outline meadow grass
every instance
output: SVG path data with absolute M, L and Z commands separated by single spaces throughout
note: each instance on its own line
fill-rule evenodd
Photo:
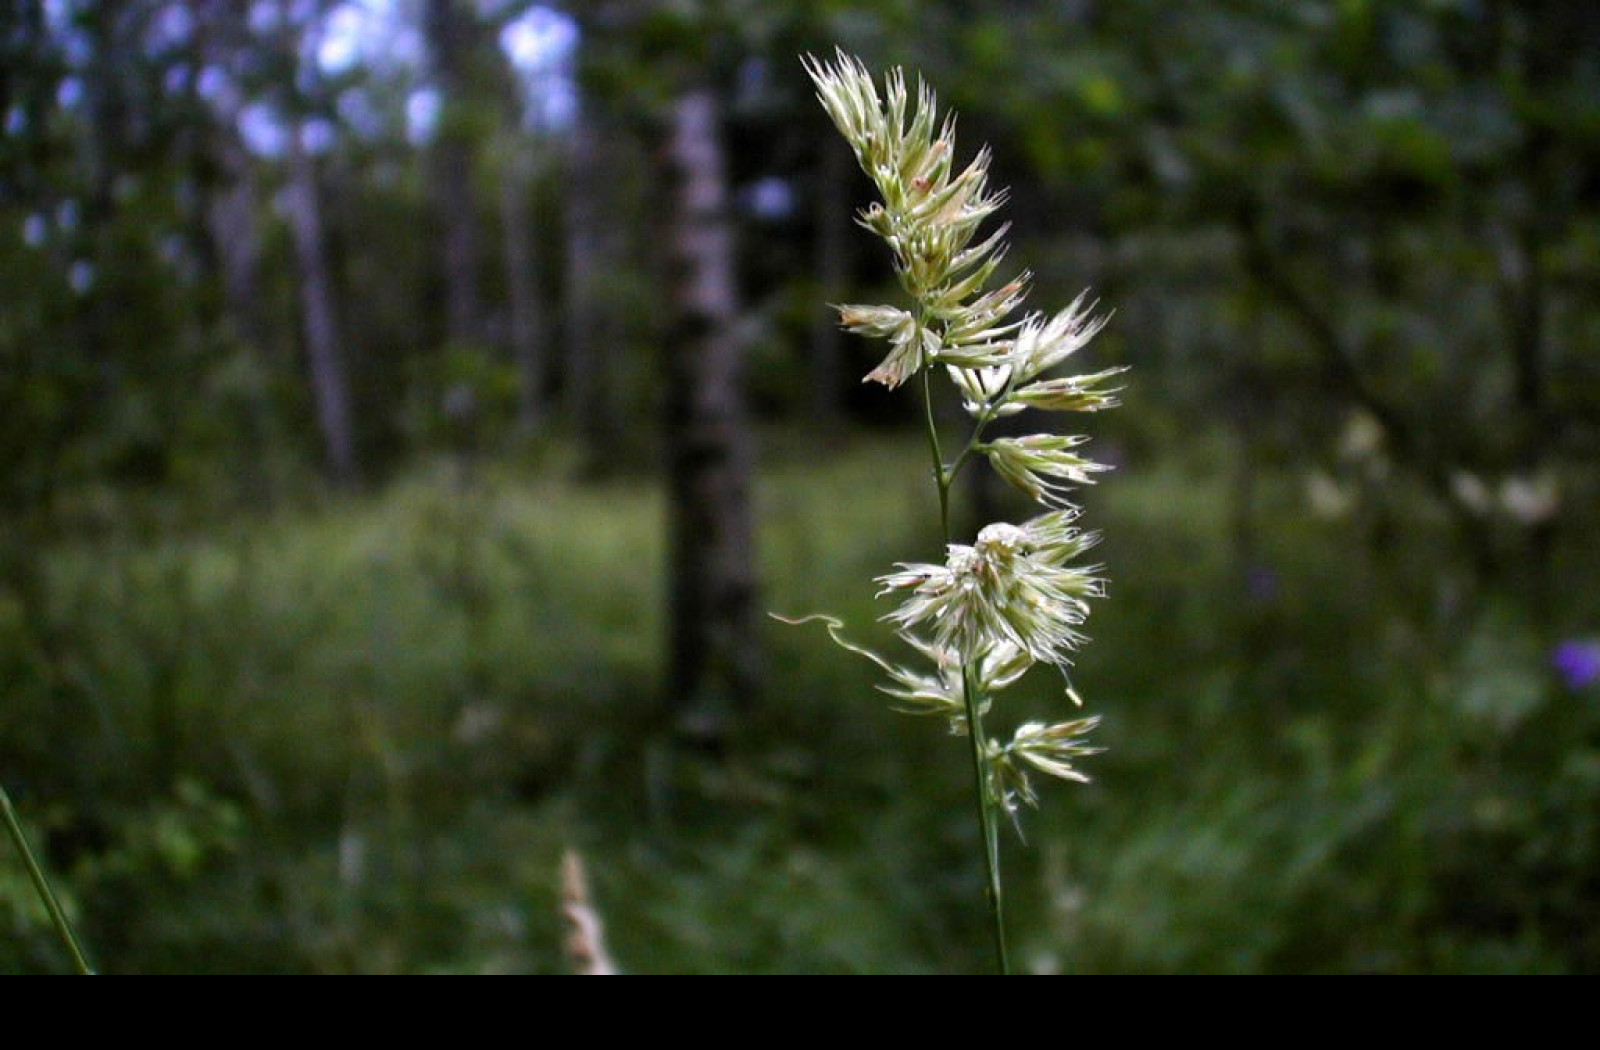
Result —
M 684 744 L 659 689 L 663 505 L 653 482 L 580 483 L 564 474 L 482 462 L 466 484 L 451 464 L 422 465 L 378 493 L 177 536 L 66 541 L 48 554 L 57 651 L 48 673 L 24 661 L 0 720 L 12 798 L 49 859 L 86 948 L 103 971 L 562 972 L 559 865 L 569 847 L 581 851 L 616 964 L 634 972 L 962 972 L 986 965 L 968 781 L 941 726 L 895 716 L 866 661 L 842 660 L 823 634 L 774 623 L 766 633 L 770 686 L 715 755 Z M 1094 783 L 1050 799 L 1023 822 L 1028 847 L 1005 847 L 1018 969 L 1039 971 L 1528 970 L 1581 968 L 1597 956 L 1586 880 L 1596 848 L 1580 831 L 1600 814 L 1596 706 L 1552 683 L 1535 636 L 1514 612 L 1450 615 L 1412 602 L 1449 569 L 1425 530 L 1409 541 L 1433 560 L 1337 545 L 1349 526 L 1294 513 L 1295 477 L 1264 477 L 1257 538 L 1246 550 L 1235 544 L 1227 451 L 1193 448 L 1190 463 L 1127 460 L 1116 484 L 1092 492 L 1114 581 L 1074 675 L 1106 712 Z M 893 644 L 869 579 L 908 551 L 936 548 L 916 440 L 853 435 L 819 454 L 808 439 L 771 434 L 757 492 L 766 606 L 793 616 L 825 606 L 859 624 L 865 641 Z M 0 908 L 13 929 L 0 969 L 67 970 L 8 850 L 0 852 Z M 1245 586 L 1251 568 L 1269 569 L 1270 587 Z

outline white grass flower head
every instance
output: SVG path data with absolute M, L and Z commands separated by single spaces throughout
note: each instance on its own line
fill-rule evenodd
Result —
M 938 351 L 939 339 L 931 330 L 919 325 L 909 312 L 892 307 L 848 304 L 837 307 L 842 325 L 852 332 L 889 340 L 891 352 L 865 379 L 883 384 L 886 388 L 894 389 L 919 370 Z
M 982 654 L 1005 642 L 1015 646 L 1037 661 L 1063 667 L 1085 639 L 1077 630 L 1089 614 L 1088 599 L 1103 594 L 1103 582 L 1093 569 L 1067 564 L 1096 542 L 1097 537 L 1065 525 L 1076 512 L 1063 509 L 1019 526 L 999 522 L 985 527 L 973 545 L 949 544 L 945 565 L 899 563 L 899 571 L 879 578 L 880 595 L 909 591 L 899 608 L 884 617 L 903 632 L 927 630 L 937 646 L 965 654 Z
M 1010 398 L 1012 371 L 1008 365 L 1000 364 L 985 367 L 948 367 L 947 371 L 953 383 L 961 395 L 964 410 L 975 419 L 986 420 L 1016 414 L 1026 407 Z
M 1115 407 L 1119 404 L 1115 389 L 1104 389 L 1101 385 L 1128 370 L 1124 366 L 1089 374 L 1038 381 L 1025 385 L 1011 393 L 1007 406 L 1017 409 L 1034 408 L 1049 411 L 1093 412 Z
M 964 672 L 960 654 L 912 634 L 905 634 L 903 638 L 932 663 L 932 670 L 919 671 L 903 665 L 894 665 L 879 659 L 895 683 L 878 688 L 900 702 L 896 708 L 904 713 L 945 717 L 953 734 L 966 735 L 969 730 L 965 701 Z M 988 713 L 993 695 L 1015 683 L 1032 667 L 1035 661 L 1028 652 L 1008 641 L 992 647 L 977 664 L 976 685 L 984 699 L 979 708 L 979 718 Z
M 988 185 L 989 152 L 981 149 L 959 173 L 954 168 L 954 120 L 939 121 L 933 91 L 920 82 L 912 105 L 903 74 L 895 70 L 886 79 L 882 96 L 862 63 L 839 51 L 831 64 L 810 57 L 804 61 L 823 107 L 848 142 L 882 199 L 860 212 L 859 221 L 889 244 L 901 285 L 918 304 L 916 326 L 922 333 L 891 338 L 891 354 L 865 377 L 895 387 L 921 367 L 938 362 L 990 365 L 1011 348 L 1005 317 L 1020 304 L 1027 282 L 1026 274 L 991 292 L 983 291 L 1004 253 L 1005 226 L 974 245 L 979 228 L 1005 201 L 1004 191 L 991 191 Z M 873 335 L 858 325 L 858 307 L 840 309 L 845 327 Z
M 1002 437 L 979 445 L 976 449 L 988 456 L 990 463 L 1001 477 L 1037 502 L 1060 507 L 1068 506 L 1069 485 L 1080 486 L 1094 483 L 1094 474 L 1110 468 L 1081 456 L 1072 450 L 1089 439 L 1084 435 L 1035 434 L 1020 437 Z
M 932 670 L 921 670 L 893 662 L 875 652 L 850 640 L 844 633 L 844 624 L 834 617 L 818 614 L 797 618 L 769 614 L 781 622 L 794 625 L 816 622 L 824 624 L 837 646 L 873 661 L 888 675 L 893 684 L 877 687 L 900 702 L 896 709 L 909 714 L 946 717 L 952 734 L 963 735 L 969 733 L 962 654 L 907 631 L 900 637 L 930 663 Z M 995 645 L 976 665 L 975 685 L 985 697 L 979 707 L 980 718 L 989 712 L 993 695 L 1018 681 L 1036 663 L 1031 654 L 1008 641 Z
M 1037 805 L 1037 795 L 1029 776 L 1029 769 L 1074 782 L 1087 783 L 1090 779 L 1073 765 L 1077 759 L 1099 753 L 1104 749 L 1086 743 L 1085 736 L 1100 722 L 1097 715 L 1050 725 L 1040 722 L 1027 722 L 1018 727 L 1008 745 L 992 740 L 988 748 L 992 774 L 989 789 L 995 800 L 1016 823 L 1020 804 Z
M 1115 406 L 1114 390 L 1103 389 L 1101 385 L 1126 369 L 1115 368 L 1087 375 L 1050 379 L 1036 379 L 1088 343 L 1104 326 L 1109 318 L 1091 316 L 1093 304 L 1085 305 L 1086 293 L 1081 294 L 1069 307 L 1047 320 L 1037 313 L 1011 323 L 999 324 L 1001 306 L 1008 314 L 1020 304 L 1020 291 L 991 304 L 995 292 L 978 299 L 973 313 L 944 334 L 946 346 L 937 355 L 963 396 L 967 412 L 982 421 L 1012 414 L 1029 407 L 1057 411 L 1094 411 Z
M 1052 725 L 1036 722 L 1025 723 L 1016 729 L 1009 751 L 1039 771 L 1058 778 L 1087 783 L 1090 779 L 1072 765 L 1075 759 L 1099 753 L 1102 749 L 1085 743 L 1084 737 L 1099 723 L 1099 716 L 1090 716 Z
M 1083 292 L 1068 307 L 1046 320 L 1040 315 L 1032 315 L 1026 319 L 1015 341 L 1014 364 L 1020 381 L 1026 381 L 1049 370 L 1080 349 L 1102 330 L 1110 318 L 1105 315 L 1095 316 L 1092 312 L 1096 303 L 1086 301 L 1088 292 Z
M 895 663 L 846 639 L 837 620 L 820 616 L 838 645 L 873 660 L 889 677 L 880 688 L 905 712 L 938 716 L 969 742 L 978 789 L 990 902 L 1002 972 L 1006 972 L 995 814 L 1036 802 L 1031 773 L 1082 781 L 1075 762 L 1097 750 L 1083 740 L 1095 718 L 1060 723 L 1026 722 L 1002 745 L 988 727 L 996 695 L 1040 662 L 1065 670 L 1085 639 L 1079 630 L 1104 587 L 1098 567 L 1077 564 L 1098 537 L 1079 529 L 1069 494 L 1107 468 L 1079 454 L 1085 437 L 1050 435 L 988 437 L 986 427 L 1027 410 L 1091 412 L 1115 406 L 1117 368 L 1064 378 L 1050 375 L 1096 336 L 1108 322 L 1086 293 L 1055 314 L 1023 310 L 1033 277 L 1026 271 L 996 279 L 1007 252 L 1008 225 L 980 232 L 1007 197 L 989 184 L 990 153 L 983 147 L 963 167 L 956 162 L 953 116 L 940 116 L 933 92 L 919 79 L 913 92 L 900 71 L 891 71 L 879 87 L 862 63 L 840 50 L 831 61 L 803 59 L 819 100 L 877 190 L 877 200 L 857 212 L 858 222 L 888 245 L 899 284 L 910 299 L 904 306 L 838 305 L 843 328 L 888 343 L 887 353 L 864 379 L 894 389 L 917 377 L 945 544 L 943 564 L 903 562 L 877 580 L 879 597 L 895 597 L 899 604 L 884 616 L 915 655 L 908 664 Z M 994 523 L 981 529 L 971 544 L 951 543 L 951 490 L 962 469 L 981 460 L 1047 510 L 1022 524 Z M 947 456 L 929 380 L 934 369 L 947 373 L 971 422 L 970 434 L 954 457 Z M 1082 704 L 1069 680 L 1067 698 Z
M 981 286 L 981 282 L 969 289 L 967 281 L 948 286 L 926 306 L 931 316 L 945 323 L 944 341 L 951 349 L 942 356 L 942 363 L 975 365 L 962 359 L 979 356 L 976 366 L 985 366 L 1008 359 L 1013 345 L 1013 337 L 1023 322 L 1007 320 L 1021 305 L 1025 299 L 1031 275 L 1025 272 L 1000 287 L 980 294 L 969 302 L 962 301 Z M 989 260 L 988 268 L 972 276 L 985 278 L 998 262 L 998 254 Z M 1007 228 L 1003 227 L 995 237 L 1003 235 Z
M 896 69 L 886 77 L 884 94 L 880 96 L 873 78 L 859 61 L 839 51 L 832 65 L 809 57 L 804 60 L 824 108 L 855 153 L 860 165 L 878 189 L 883 203 L 868 208 L 861 216 L 863 224 L 893 242 L 908 271 L 941 255 L 945 260 L 942 273 L 969 242 L 978 225 L 1003 203 L 1003 195 L 987 193 L 988 152 L 982 149 L 961 173 L 953 175 L 954 118 L 938 122 L 936 95 L 920 80 L 913 109 L 903 73 Z

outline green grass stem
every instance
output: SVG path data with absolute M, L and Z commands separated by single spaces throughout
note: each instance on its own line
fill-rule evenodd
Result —
M 35 888 L 50 915 L 54 927 L 72 959 L 75 968 L 79 974 L 88 975 L 94 972 L 88 962 L 42 867 L 35 858 L 7 792 L 0 785 L 0 814 L 12 839 L 23 859 Z
M 1003 893 L 999 860 L 998 836 L 993 804 L 987 787 L 989 779 L 987 746 L 980 715 L 981 701 L 974 679 L 972 663 L 968 661 L 963 667 L 963 693 L 971 751 L 978 820 L 984 846 L 985 872 L 985 891 L 998 970 L 1001 975 L 1009 975 L 1010 967 L 1004 920 Z M 947 466 L 943 461 L 935 415 L 930 381 L 931 365 L 925 360 L 920 368 L 925 426 L 938 490 L 941 521 L 941 534 L 946 545 L 951 541 L 949 493 L 960 465 Z M 920 314 L 917 335 L 918 345 L 922 343 Z M 972 447 L 972 441 L 962 453 L 963 460 Z

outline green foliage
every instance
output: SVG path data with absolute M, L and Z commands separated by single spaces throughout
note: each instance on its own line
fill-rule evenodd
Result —
M 922 70 L 963 115 L 962 139 L 991 142 L 1041 300 L 1065 302 L 1084 281 L 1118 310 L 1100 351 L 1138 377 L 1104 427 L 1120 471 L 1093 513 L 1113 587 L 1073 674 L 1106 715 L 1093 783 L 1027 824 L 1030 849 L 1008 852 L 1021 961 L 1040 970 L 1578 971 L 1600 970 L 1600 696 L 1562 683 L 1545 665 L 1556 641 L 1600 632 L 1594 548 L 1600 321 L 1594 309 L 1599 46 L 1587 3 L 1488 5 L 1415 0 L 1045 5 L 716 3 L 585 6 L 579 78 L 609 178 L 573 186 L 559 130 L 522 144 L 539 157 L 535 238 L 550 428 L 515 469 L 497 458 L 512 394 L 504 347 L 448 343 L 429 149 L 405 135 L 413 73 L 353 66 L 308 99 L 292 87 L 300 22 L 254 34 L 231 5 L 77 3 L 12 5 L 0 18 L 5 86 L 0 183 L 0 772 L 95 961 L 109 970 L 560 972 L 557 864 L 567 845 L 582 849 L 619 963 L 633 971 L 963 971 L 981 964 L 967 800 L 939 725 L 897 726 L 870 676 L 803 631 L 770 633 L 771 696 L 713 757 L 684 746 L 657 701 L 662 499 L 648 480 L 584 488 L 565 479 L 599 455 L 646 463 L 659 441 L 660 289 L 646 127 L 686 74 L 703 74 L 725 95 L 733 186 L 785 181 L 795 210 L 740 228 L 760 412 L 791 419 L 813 400 L 804 345 L 822 299 L 869 298 L 889 268 L 844 254 L 837 273 L 814 274 L 820 148 L 835 144 L 793 59 L 842 44 L 874 64 Z M 759 514 L 767 608 L 840 612 L 877 648 L 892 640 L 861 583 L 909 550 L 937 549 L 918 453 L 893 438 L 906 416 L 853 388 L 840 413 L 878 434 L 769 432 Z M 329 261 L 364 462 L 392 483 L 337 503 L 322 493 L 281 156 L 244 148 L 238 105 L 313 121 Z M 497 168 L 480 161 L 507 144 L 504 64 L 479 25 L 461 103 L 445 117 L 479 161 L 471 188 L 488 344 L 507 308 Z M 67 969 L 14 856 L 0 845 L 0 971 Z M 600 240 L 597 353 L 577 358 L 567 250 L 576 233 Z M 464 431 L 442 411 L 458 383 L 485 409 Z M 576 229 L 562 205 L 607 190 L 592 228 Z
M 822 635 L 774 625 L 769 637 L 774 703 L 744 713 L 718 756 L 684 744 L 654 691 L 659 631 L 659 495 L 644 483 L 574 486 L 555 451 L 537 478 L 487 461 L 467 479 L 441 462 L 358 501 L 237 522 L 179 542 L 63 541 L 47 551 L 57 678 L 21 674 L 0 717 L 0 764 L 97 966 L 108 972 L 563 972 L 557 872 L 565 848 L 583 853 L 612 954 L 627 972 L 962 972 L 985 964 L 967 780 L 939 723 L 905 724 L 875 692 L 872 666 L 838 659 Z M 1182 463 L 1129 463 L 1098 505 L 1116 583 L 1074 677 L 1106 703 L 1093 782 L 1044 805 L 1006 858 L 1019 969 L 1123 972 L 1590 971 L 1597 965 L 1596 827 L 1600 825 L 1600 707 L 1547 672 L 1542 634 L 1509 602 L 1439 605 L 1471 568 L 1444 555 L 1436 520 L 1406 516 L 1400 551 L 1365 543 L 1347 522 L 1308 517 L 1295 477 L 1260 478 L 1255 545 L 1236 546 L 1228 446 L 1196 444 Z M 938 542 L 916 442 L 851 440 L 822 462 L 805 439 L 773 432 L 760 492 L 763 563 L 776 609 L 833 608 L 885 645 L 866 578 L 897 551 Z M 66 968 L 8 852 L 0 851 L 9 971 Z M 43 660 L 8 619 L 5 652 Z M 1562 562 L 1592 573 L 1593 551 L 1572 550 Z M 1270 585 L 1241 580 L 1251 567 L 1270 568 Z
M 497 360 L 488 346 L 454 345 L 435 356 L 419 361 L 409 391 L 405 430 L 411 446 L 468 451 L 504 447 L 516 417 L 518 385 L 514 368 Z

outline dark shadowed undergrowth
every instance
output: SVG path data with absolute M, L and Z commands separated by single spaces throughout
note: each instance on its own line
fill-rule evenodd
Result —
M 715 749 L 687 735 L 658 683 L 662 609 L 659 493 L 641 481 L 580 485 L 559 473 L 437 463 L 353 501 L 232 522 L 157 541 L 109 535 L 47 551 L 50 624 L 30 632 L 2 609 L 8 694 L 0 713 L 0 769 L 98 968 L 106 972 L 563 972 L 557 878 L 564 850 L 581 852 L 616 965 L 631 972 L 960 972 L 984 967 L 987 935 L 969 905 L 980 889 L 965 769 L 949 761 L 940 725 L 896 718 L 864 661 L 841 660 L 824 635 L 775 625 L 767 632 L 769 691 L 735 712 Z M 1551 631 L 1451 560 L 1449 533 L 1422 508 L 1400 507 L 1378 540 L 1356 519 L 1310 515 L 1297 476 L 1260 477 L 1244 530 L 1229 455 L 1198 446 L 1184 463 L 1125 461 L 1115 485 L 1086 492 L 1115 581 L 1075 673 L 1105 715 L 1090 785 L 1052 797 L 1023 821 L 1029 847 L 1005 851 L 1017 968 L 1045 971 L 1582 971 L 1599 967 L 1600 718 L 1595 693 L 1571 689 L 1547 669 Z M 773 434 L 758 504 L 768 608 L 793 615 L 827 607 L 862 625 L 880 614 L 864 581 L 932 538 L 917 444 L 859 437 L 828 447 Z M 0 969 L 55 972 L 68 968 L 13 856 L 0 850 Z M 1562 548 L 1558 564 L 1575 579 L 1590 555 Z M 1554 617 L 1594 615 L 1575 595 Z

